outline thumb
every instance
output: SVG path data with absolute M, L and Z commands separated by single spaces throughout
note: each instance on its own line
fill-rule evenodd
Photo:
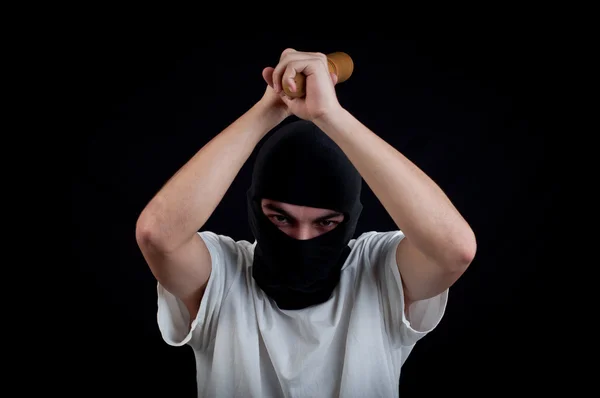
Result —
M 273 81 L 272 77 L 274 69 L 273 67 L 267 67 L 263 69 L 262 74 L 263 78 L 268 85 L 272 88 L 273 88 Z
M 296 101 L 298 99 L 288 97 L 288 95 L 282 90 L 280 94 L 280 96 L 282 100 L 288 108 L 293 105 Z

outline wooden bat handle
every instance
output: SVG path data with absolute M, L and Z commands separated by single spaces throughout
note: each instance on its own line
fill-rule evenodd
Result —
M 337 84 L 345 81 L 352 75 L 354 67 L 353 60 L 349 55 L 343 52 L 335 52 L 327 55 L 328 67 L 329 71 L 337 76 L 338 79 Z M 296 85 L 296 91 L 294 92 L 290 91 L 289 85 L 285 81 L 283 84 L 283 90 L 289 97 L 296 98 L 302 97 L 306 95 L 305 87 L 306 79 L 305 75 L 300 73 L 295 76 L 294 80 Z

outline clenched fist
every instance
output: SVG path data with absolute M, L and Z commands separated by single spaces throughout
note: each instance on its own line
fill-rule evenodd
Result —
M 287 49 L 282 52 L 279 63 L 274 67 L 268 67 L 263 70 L 263 77 L 272 90 L 274 95 L 278 95 L 282 102 L 290 113 L 302 119 L 312 121 L 340 108 L 334 86 L 337 82 L 337 76 L 329 72 L 326 55 L 319 53 L 300 52 L 293 49 Z M 301 98 L 289 98 L 283 90 L 283 82 L 287 83 L 292 91 L 296 90 L 294 78 L 299 73 L 305 74 L 306 80 L 305 87 L 306 95 Z

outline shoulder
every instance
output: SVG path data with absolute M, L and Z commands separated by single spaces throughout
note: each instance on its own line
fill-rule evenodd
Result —
M 205 243 L 210 253 L 213 264 L 217 262 L 233 263 L 236 264 L 251 259 L 256 243 L 252 243 L 246 240 L 237 240 L 229 236 L 220 234 L 210 231 L 200 231 L 198 233 Z
M 214 232 L 210 231 L 201 231 L 197 232 L 207 245 L 211 245 L 215 247 L 221 248 L 224 250 L 236 251 L 239 250 L 247 250 L 255 245 L 246 240 L 236 240 L 232 237 L 226 235 L 218 234 Z
M 377 257 L 382 254 L 386 254 L 391 250 L 395 251 L 398 244 L 405 236 L 401 230 L 383 231 L 370 231 L 360 234 L 357 238 L 350 241 L 348 245 L 351 249 L 353 253 L 357 253 L 363 256 L 367 256 L 371 258 Z
M 356 238 L 351 240 L 348 244 L 351 250 L 346 264 L 343 268 L 356 268 L 362 271 L 373 270 L 383 264 L 395 264 L 395 255 L 399 243 L 405 236 L 401 230 L 393 230 L 391 231 L 370 231 L 362 233 Z

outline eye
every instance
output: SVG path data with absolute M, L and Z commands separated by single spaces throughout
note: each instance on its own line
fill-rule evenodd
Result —
M 322 227 L 324 227 L 328 228 L 336 225 L 339 224 L 337 221 L 328 220 L 324 220 L 319 222 Z
M 278 223 L 282 224 L 286 224 L 290 222 L 289 221 L 287 217 L 280 215 L 270 215 L 271 219 Z

